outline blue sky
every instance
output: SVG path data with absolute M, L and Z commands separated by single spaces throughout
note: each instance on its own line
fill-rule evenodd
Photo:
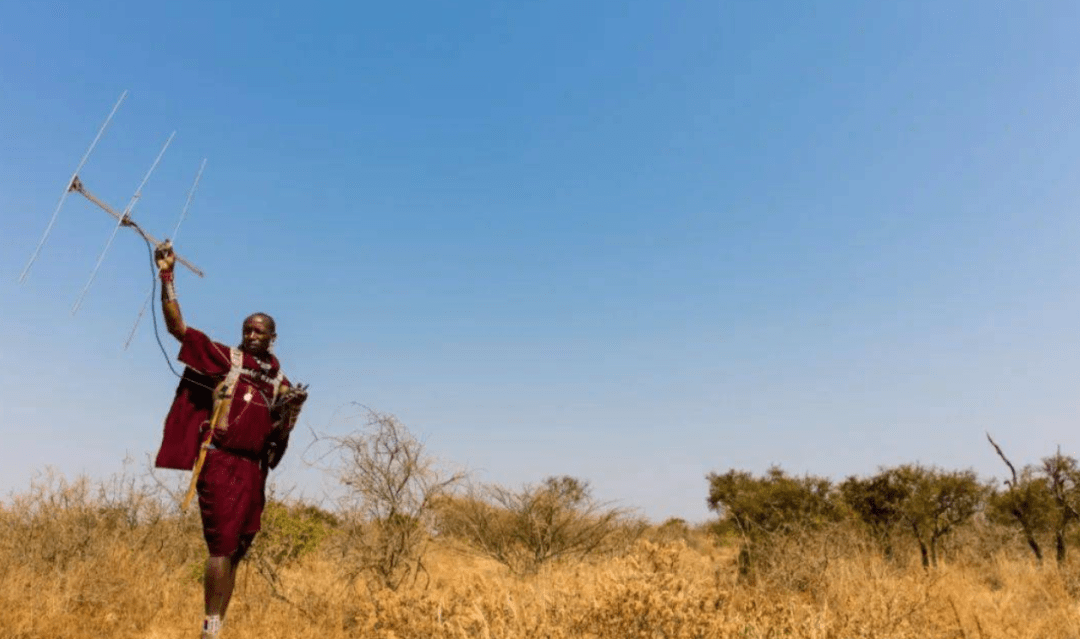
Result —
M 145 321 L 129 351 L 121 348 L 150 283 L 146 247 L 122 230 L 77 317 L 68 313 L 112 229 L 108 217 L 77 197 L 69 200 L 26 283 L 16 283 L 72 170 L 120 92 L 131 91 L 82 175 L 87 188 L 119 207 L 126 202 L 170 131 L 178 132 L 134 214 L 158 236 L 172 229 L 202 158 L 208 167 L 176 245 L 209 276 L 177 278 L 185 319 L 221 341 L 234 342 L 245 314 L 264 309 L 279 320 L 279 353 L 290 376 L 313 385 L 303 427 L 341 434 L 343 408 L 353 401 L 396 415 L 440 457 L 483 480 L 515 485 L 562 473 L 590 480 L 599 495 L 661 518 L 705 519 L 706 472 L 781 467 L 838 478 L 912 460 L 1000 476 L 1001 466 L 983 437 L 990 430 L 1017 463 L 1032 463 L 1056 449 L 1080 455 L 1077 323 L 1080 286 L 1078 184 L 1080 53 L 1073 34 L 1080 8 L 1068 2 L 730 3 L 582 2 L 578 3 L 114 3 L 10 3 L 0 30 L 0 267 L 0 391 L 9 441 L 0 457 L 0 490 L 20 490 L 43 468 L 102 476 L 154 451 L 175 382 Z M 276 481 L 315 499 L 328 485 L 298 454 L 311 439 L 301 431 Z

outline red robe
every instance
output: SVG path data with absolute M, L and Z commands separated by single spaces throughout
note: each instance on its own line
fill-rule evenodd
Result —
M 155 461 L 156 467 L 189 471 L 193 467 L 213 409 L 213 390 L 231 369 L 230 347 L 212 341 L 202 332 L 189 327 L 185 333 L 178 359 L 187 366 L 175 393 L 174 400 L 165 421 L 163 439 Z M 216 432 L 213 439 L 215 446 L 245 454 L 258 456 L 264 454 L 275 419 L 268 404 L 273 398 L 272 378 L 279 372 L 279 361 L 269 354 L 269 367 L 264 370 L 252 355 L 244 353 L 243 364 L 245 369 L 262 373 L 258 377 L 242 373 L 236 387 L 225 430 Z
M 278 374 L 279 362 L 271 354 L 265 367 L 250 354 L 243 353 L 243 371 L 236 385 L 224 429 L 215 429 L 212 440 L 215 449 L 209 450 L 197 484 L 204 534 L 211 556 L 242 556 L 258 531 L 265 499 L 266 453 L 274 438 L 273 389 L 272 379 Z M 163 440 L 155 462 L 157 467 L 187 470 L 194 466 L 212 414 L 214 389 L 225 377 L 231 368 L 230 348 L 211 340 L 198 330 L 187 327 L 178 359 L 187 365 L 165 423 Z

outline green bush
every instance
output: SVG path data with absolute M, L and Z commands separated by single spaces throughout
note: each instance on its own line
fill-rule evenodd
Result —
M 645 524 L 630 516 L 629 512 L 595 500 L 587 482 L 568 476 L 548 477 L 538 485 L 527 485 L 517 491 L 493 485 L 473 489 L 468 496 L 447 502 L 440 510 L 439 530 L 462 540 L 476 551 L 501 563 L 517 575 L 534 574 L 543 564 L 566 557 L 580 557 L 629 547 L 644 532 Z

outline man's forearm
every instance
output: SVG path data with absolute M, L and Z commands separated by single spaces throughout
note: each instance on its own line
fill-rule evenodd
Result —
M 175 290 L 173 270 L 164 270 L 160 272 L 162 286 L 161 298 L 163 315 L 167 329 L 177 340 L 183 340 L 186 329 L 181 313 Z

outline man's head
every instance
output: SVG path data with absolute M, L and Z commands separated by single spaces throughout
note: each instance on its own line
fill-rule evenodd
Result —
M 241 350 L 256 356 L 263 356 L 267 354 L 276 336 L 276 326 L 272 317 L 264 313 L 254 313 L 244 320 L 242 328 L 242 335 Z

